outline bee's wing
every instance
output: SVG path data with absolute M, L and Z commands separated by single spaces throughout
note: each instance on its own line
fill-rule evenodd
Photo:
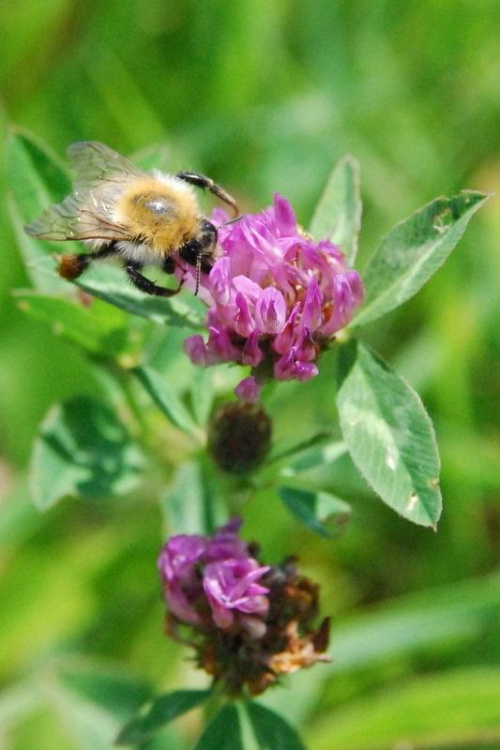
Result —
M 66 150 L 75 173 L 75 190 L 91 191 L 103 182 L 128 182 L 145 176 L 144 172 L 140 170 L 131 162 L 100 142 L 87 141 L 74 143 Z
M 126 186 L 139 177 L 144 177 L 145 173 L 136 168 L 131 162 L 101 143 L 88 141 L 72 144 L 67 151 L 75 173 L 74 192 L 61 203 L 49 207 L 42 216 L 25 228 L 27 233 L 42 239 L 57 241 L 94 239 L 101 240 L 125 240 L 130 239 L 128 229 L 115 223 L 112 219 L 114 201 Z
M 24 228 L 27 234 L 42 239 L 54 241 L 79 240 L 104 240 L 109 241 L 130 239 L 129 231 L 124 227 L 109 220 L 109 209 L 101 202 L 101 207 L 92 194 L 86 194 L 83 199 L 76 193 L 67 197 L 62 203 L 51 206 L 36 220 Z

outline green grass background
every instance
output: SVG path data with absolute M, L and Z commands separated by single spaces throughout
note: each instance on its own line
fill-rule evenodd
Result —
M 254 0 L 201 2 L 162 0 L 43 0 L 20 0 L 0 5 L 2 39 L 0 123 L 3 144 L 11 122 L 33 130 L 62 155 L 73 141 L 97 139 L 126 154 L 164 144 L 168 167 L 204 170 L 233 192 L 247 211 L 268 205 L 276 189 L 289 197 L 306 225 L 333 162 L 348 151 L 361 161 L 364 208 L 360 268 L 392 225 L 435 196 L 465 189 L 500 190 L 500 5 L 496 0 L 342 1 Z M 336 542 L 319 540 L 297 526 L 270 494 L 261 493 L 248 508 L 248 535 L 260 536 L 269 560 L 298 550 L 308 571 L 322 581 L 324 608 L 333 614 L 333 664 L 303 674 L 268 699 L 300 723 L 311 750 L 358 750 L 500 747 L 500 575 L 498 571 L 500 532 L 499 352 L 500 348 L 500 211 L 495 197 L 475 220 L 450 260 L 419 296 L 369 329 L 365 337 L 419 390 L 435 422 L 443 460 L 444 513 L 437 534 L 399 519 L 372 496 L 352 471 L 346 470 L 344 495 L 354 503 L 355 515 L 344 537 Z M 36 427 L 53 401 L 93 389 L 90 369 L 82 354 L 18 311 L 10 291 L 28 284 L 8 219 L 9 188 L 3 157 L 0 163 L 1 214 L 0 331 L 0 680 L 5 689 L 0 702 L 0 746 L 13 750 L 101 749 L 141 696 L 108 715 L 111 697 L 89 695 L 89 674 L 123 668 L 142 676 L 158 689 L 198 684 L 200 678 L 178 649 L 164 639 L 155 560 L 163 536 L 154 492 L 87 504 L 69 501 L 41 516 L 30 504 L 26 472 Z M 306 386 L 287 386 L 273 399 L 278 438 L 295 433 L 298 439 L 335 417 L 328 357 L 319 379 Z M 189 749 L 200 728 L 195 716 L 170 731 L 155 747 Z

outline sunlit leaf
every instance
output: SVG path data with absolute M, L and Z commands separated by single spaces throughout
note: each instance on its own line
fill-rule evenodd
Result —
M 312 235 L 317 241 L 327 239 L 340 246 L 345 255 L 348 262 L 352 267 L 356 257 L 358 244 L 358 235 L 361 223 L 362 206 L 360 192 L 359 163 L 351 155 L 346 155 L 335 167 L 328 181 L 323 194 L 316 208 L 309 230 Z
M 442 502 L 439 486 L 440 463 L 432 424 L 419 397 L 414 390 L 385 363 L 356 341 L 341 350 L 340 369 L 340 386 L 337 399 L 342 432 L 352 458 L 367 481 L 386 503 L 404 517 L 420 525 L 435 527 L 440 515 Z
M 470 191 L 464 191 L 450 198 L 438 198 L 428 204 L 404 221 L 398 224 L 383 241 L 380 247 L 371 260 L 363 276 L 366 290 L 366 298 L 364 306 L 354 320 L 352 325 L 357 326 L 371 322 L 397 307 L 418 292 L 421 288 L 441 266 L 459 241 L 472 217 L 488 200 L 489 196 L 482 193 Z
M 282 500 L 299 521 L 316 533 L 327 538 L 332 538 L 342 525 L 346 523 L 351 513 L 351 508 L 348 503 L 326 492 L 316 492 L 303 489 L 288 487 L 279 487 L 278 492 Z
M 78 397 L 64 403 L 53 406 L 42 423 L 34 447 L 30 475 L 30 483 L 33 500 L 38 507 L 44 510 L 66 496 L 93 498 L 125 493 L 134 488 L 139 481 L 142 464 L 142 456 L 138 449 L 131 441 L 126 429 L 113 410 L 104 404 L 86 397 Z
M 142 709 L 141 714 L 128 723 L 120 732 L 116 741 L 117 745 L 135 745 L 144 742 L 170 722 L 185 713 L 200 705 L 208 699 L 212 693 L 208 690 L 181 690 L 163 695 L 153 700 Z

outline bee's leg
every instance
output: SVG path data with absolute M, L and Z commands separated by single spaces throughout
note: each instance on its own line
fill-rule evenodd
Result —
M 77 255 L 71 254 L 63 254 L 60 259 L 59 274 L 62 278 L 69 280 L 73 280 L 77 278 L 87 269 L 91 262 L 109 257 L 117 253 L 117 243 L 114 241 L 106 245 L 101 250 L 91 253 Z
M 197 172 L 180 172 L 175 176 L 193 185 L 203 189 L 207 189 L 218 197 L 224 202 L 232 207 L 236 216 L 239 216 L 240 212 L 235 199 L 220 186 L 210 178 Z
M 168 275 L 172 275 L 175 271 L 177 269 L 177 265 L 173 257 L 169 256 L 164 259 L 162 266 L 162 270 Z
M 142 269 L 142 265 L 135 263 L 127 262 L 124 267 L 129 278 L 134 285 L 141 291 L 154 296 L 171 297 L 177 294 L 182 287 L 182 282 L 177 289 L 169 289 L 157 286 L 155 283 L 143 276 L 140 272 Z

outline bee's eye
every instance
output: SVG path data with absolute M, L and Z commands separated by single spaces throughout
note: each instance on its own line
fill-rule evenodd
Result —
M 153 213 L 159 215 L 167 215 L 172 214 L 172 204 L 165 198 L 159 197 L 155 197 L 157 198 L 152 198 L 144 202 L 144 206 L 148 209 Z

